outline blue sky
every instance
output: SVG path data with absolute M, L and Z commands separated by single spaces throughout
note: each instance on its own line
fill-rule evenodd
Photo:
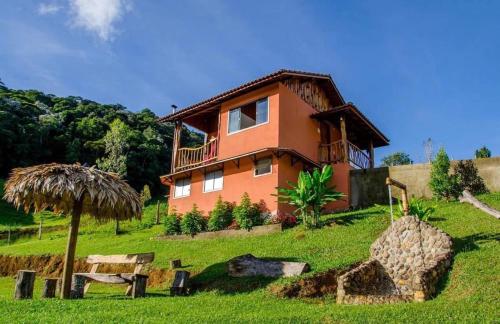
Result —
M 172 102 L 183 107 L 278 69 L 285 68 L 327 73 L 331 74 L 345 99 L 354 102 L 391 140 L 391 146 L 376 150 L 377 158 L 394 151 L 407 151 L 416 163 L 424 160 L 423 140 L 431 137 L 436 149 L 443 145 L 452 158 L 470 158 L 476 148 L 486 144 L 496 156 L 500 153 L 500 1 L 226 1 L 48 0 L 37 1 L 3 0 L 0 4 L 0 78 L 11 88 L 36 89 L 61 96 L 76 95 L 104 103 L 120 103 L 135 111 L 147 107 L 161 115 L 168 113 Z

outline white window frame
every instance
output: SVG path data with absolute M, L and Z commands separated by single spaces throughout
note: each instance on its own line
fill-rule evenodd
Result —
M 174 199 L 179 198 L 187 197 L 190 196 L 191 192 L 191 178 L 189 177 L 185 177 L 187 178 L 180 178 L 175 180 L 174 185 L 174 190 L 173 197 Z M 177 195 L 177 183 L 180 181 L 185 181 L 187 180 L 189 181 L 189 185 L 183 184 L 183 188 L 187 186 L 188 188 L 188 192 L 187 194 Z M 181 189 L 181 192 L 184 192 L 184 189 Z
M 273 161 L 272 157 L 262 157 L 264 158 L 257 159 L 254 165 L 254 169 L 253 173 L 254 177 L 259 177 L 268 175 L 272 174 L 273 165 Z M 257 169 L 257 165 L 260 160 L 270 160 L 270 171 L 262 174 L 257 175 L 256 173 Z
M 256 100 L 249 101 L 243 104 L 241 104 L 228 110 L 227 123 L 227 136 L 235 134 L 248 130 L 264 125 L 268 124 L 270 121 L 270 112 L 269 101 L 269 97 L 267 96 L 268 97 L 263 97 Z M 236 131 L 230 132 L 230 112 L 237 109 L 241 109 L 241 107 L 254 102 L 257 103 L 258 101 L 265 100 L 263 99 L 267 99 L 267 121 L 263 123 L 258 124 L 242 129 L 240 129 Z
M 203 193 L 213 192 L 220 191 L 223 189 L 224 180 L 224 174 L 223 170 L 213 170 L 215 171 L 208 172 L 205 174 L 203 184 Z M 221 181 L 221 185 L 220 188 L 215 188 L 215 177 L 211 180 L 213 180 L 213 184 L 212 189 L 208 190 L 206 190 L 207 176 L 211 174 L 219 173 L 219 171 L 221 175 L 220 177 Z

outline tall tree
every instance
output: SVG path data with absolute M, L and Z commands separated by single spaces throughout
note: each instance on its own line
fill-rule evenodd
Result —
M 483 146 L 475 151 L 475 158 L 490 158 L 491 156 L 491 151 L 485 146 Z
M 390 166 L 405 165 L 412 164 L 413 162 L 410 158 L 409 154 L 402 152 L 396 152 L 386 156 L 381 159 L 382 165 L 383 166 Z

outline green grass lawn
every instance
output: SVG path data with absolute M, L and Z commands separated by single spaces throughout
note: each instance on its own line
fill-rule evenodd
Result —
M 127 225 L 124 235 L 112 235 L 112 224 L 95 228 L 90 220 L 83 227 L 78 240 L 77 255 L 146 252 L 153 251 L 156 255 L 154 266 L 165 268 L 171 258 L 180 258 L 188 271 L 192 272 L 196 282 L 205 284 L 207 288 L 188 297 L 168 297 L 166 287 L 150 288 L 148 298 L 133 300 L 123 297 L 123 286 L 94 285 L 84 300 L 39 300 L 41 280 L 37 280 L 34 301 L 13 301 L 13 278 L 0 278 L 0 311 L 9 322 L 152 322 L 353 322 L 496 322 L 500 316 L 500 273 L 499 254 L 500 222 L 467 204 L 438 202 L 438 209 L 429 222 L 450 234 L 454 239 L 456 252 L 452 271 L 443 281 L 439 295 L 434 300 L 423 303 L 355 306 L 351 305 L 336 305 L 332 298 L 309 299 L 279 299 L 269 291 L 269 285 L 281 285 L 293 279 L 268 280 L 263 278 L 247 279 L 228 278 L 224 269 L 225 260 L 249 252 L 256 256 L 305 261 L 311 265 L 313 273 L 335 267 L 341 267 L 368 258 L 370 245 L 389 224 L 389 217 L 372 208 L 328 216 L 335 219 L 335 224 L 319 230 L 307 231 L 300 226 L 279 233 L 256 237 L 179 241 L 158 241 L 149 239 L 162 231 L 162 226 L 141 226 L 135 223 Z M 49 233 L 41 240 L 27 238 L 18 240 L 9 246 L 0 246 L 0 254 L 20 255 L 41 254 L 63 254 L 66 242 L 66 231 Z M 499 201 L 500 192 L 481 196 L 485 201 Z M 152 207 L 147 207 L 146 213 L 152 213 Z

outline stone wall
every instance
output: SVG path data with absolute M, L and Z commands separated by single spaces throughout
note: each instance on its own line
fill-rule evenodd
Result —
M 429 185 L 431 164 L 414 164 L 409 165 L 368 169 L 350 170 L 350 205 L 354 207 L 359 207 L 368 206 L 377 203 L 388 204 L 388 192 L 385 183 L 385 178 L 388 176 L 406 185 L 409 197 L 414 196 L 418 198 L 422 197 L 429 198 L 433 197 Z M 484 180 L 487 187 L 490 191 L 500 191 L 500 157 L 492 158 L 474 159 L 474 164 L 478 168 L 479 174 Z M 393 188 L 393 197 L 400 198 L 400 193 L 397 188 Z M 452 166 L 459 161 L 451 161 Z
M 435 293 L 438 280 L 450 268 L 452 256 L 452 240 L 450 236 L 413 216 L 404 216 L 385 231 L 371 246 L 371 256 L 369 261 L 339 277 L 337 293 L 337 303 L 382 303 L 413 300 L 422 301 L 431 298 Z

